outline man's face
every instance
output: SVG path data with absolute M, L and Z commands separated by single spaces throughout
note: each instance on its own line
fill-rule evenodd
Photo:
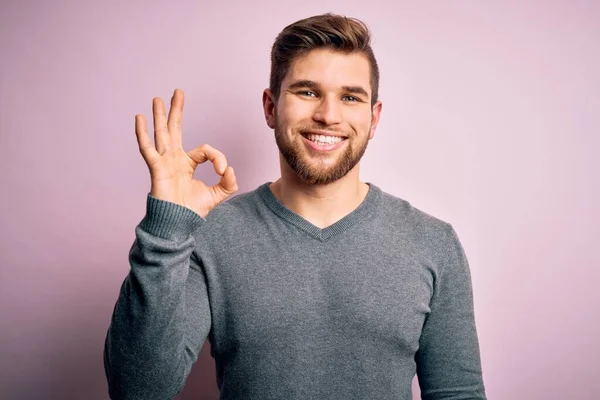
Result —
M 366 150 L 368 142 L 373 136 L 381 108 L 381 102 L 371 106 L 370 68 L 367 58 L 360 54 L 347 54 L 324 49 L 317 49 L 296 58 L 282 82 L 280 94 L 277 104 L 273 104 L 270 125 L 274 130 L 277 145 L 283 157 L 291 168 L 304 183 L 312 185 L 320 185 L 332 183 L 343 177 L 356 167 Z

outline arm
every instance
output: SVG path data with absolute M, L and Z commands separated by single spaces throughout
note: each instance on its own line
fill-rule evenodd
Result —
M 192 254 L 196 244 L 192 232 L 205 222 L 201 216 L 186 208 L 170 202 L 160 200 L 148 195 L 146 216 L 136 228 L 136 238 L 129 254 L 130 270 L 121 287 L 106 338 L 104 352 L 104 365 L 111 399 L 171 399 L 181 390 L 211 327 L 211 317 L 204 274 Z
M 420 345 L 416 355 L 417 371 L 422 400 L 435 400 L 442 399 L 449 400 L 486 399 L 482 374 L 478 338 L 475 324 L 471 276 L 466 256 L 454 229 L 449 224 L 447 238 L 442 244 L 443 262 L 440 266 L 438 276 L 434 283 L 434 293 L 430 302 L 430 312 L 425 321 L 420 340 Z

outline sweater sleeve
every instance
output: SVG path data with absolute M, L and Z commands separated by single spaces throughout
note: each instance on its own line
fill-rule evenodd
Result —
M 454 228 L 449 224 L 446 240 L 439 244 L 443 260 L 440 266 L 438 275 L 434 282 L 434 292 L 430 302 L 430 312 L 425 320 L 416 357 L 417 374 L 423 400 L 457 400 L 486 399 L 481 366 L 479 346 L 474 316 L 472 285 L 468 261 Z
M 182 389 L 193 364 L 196 360 L 211 327 L 211 317 L 205 278 L 200 262 L 193 253 L 195 246 L 194 233 L 205 221 L 201 216 L 182 206 L 154 198 L 148 193 L 145 216 L 135 230 L 135 239 L 129 253 L 130 270 L 121 287 L 105 340 L 104 353 L 104 364 L 110 398 L 132 400 L 171 399 Z

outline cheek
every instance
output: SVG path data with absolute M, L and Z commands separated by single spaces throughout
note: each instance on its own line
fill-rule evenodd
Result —
M 303 121 L 311 119 L 314 111 L 314 106 L 310 102 L 302 101 L 286 101 L 282 106 L 280 112 L 282 117 L 291 122 L 296 121 Z
M 359 135 L 363 134 L 368 133 L 371 127 L 372 117 L 371 112 L 365 113 L 354 113 L 348 116 L 347 122 Z

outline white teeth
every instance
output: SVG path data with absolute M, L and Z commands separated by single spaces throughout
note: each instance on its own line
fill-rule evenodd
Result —
M 344 139 L 340 137 L 329 136 L 310 134 L 308 134 L 307 137 L 310 140 L 319 144 L 335 144 L 340 142 Z

